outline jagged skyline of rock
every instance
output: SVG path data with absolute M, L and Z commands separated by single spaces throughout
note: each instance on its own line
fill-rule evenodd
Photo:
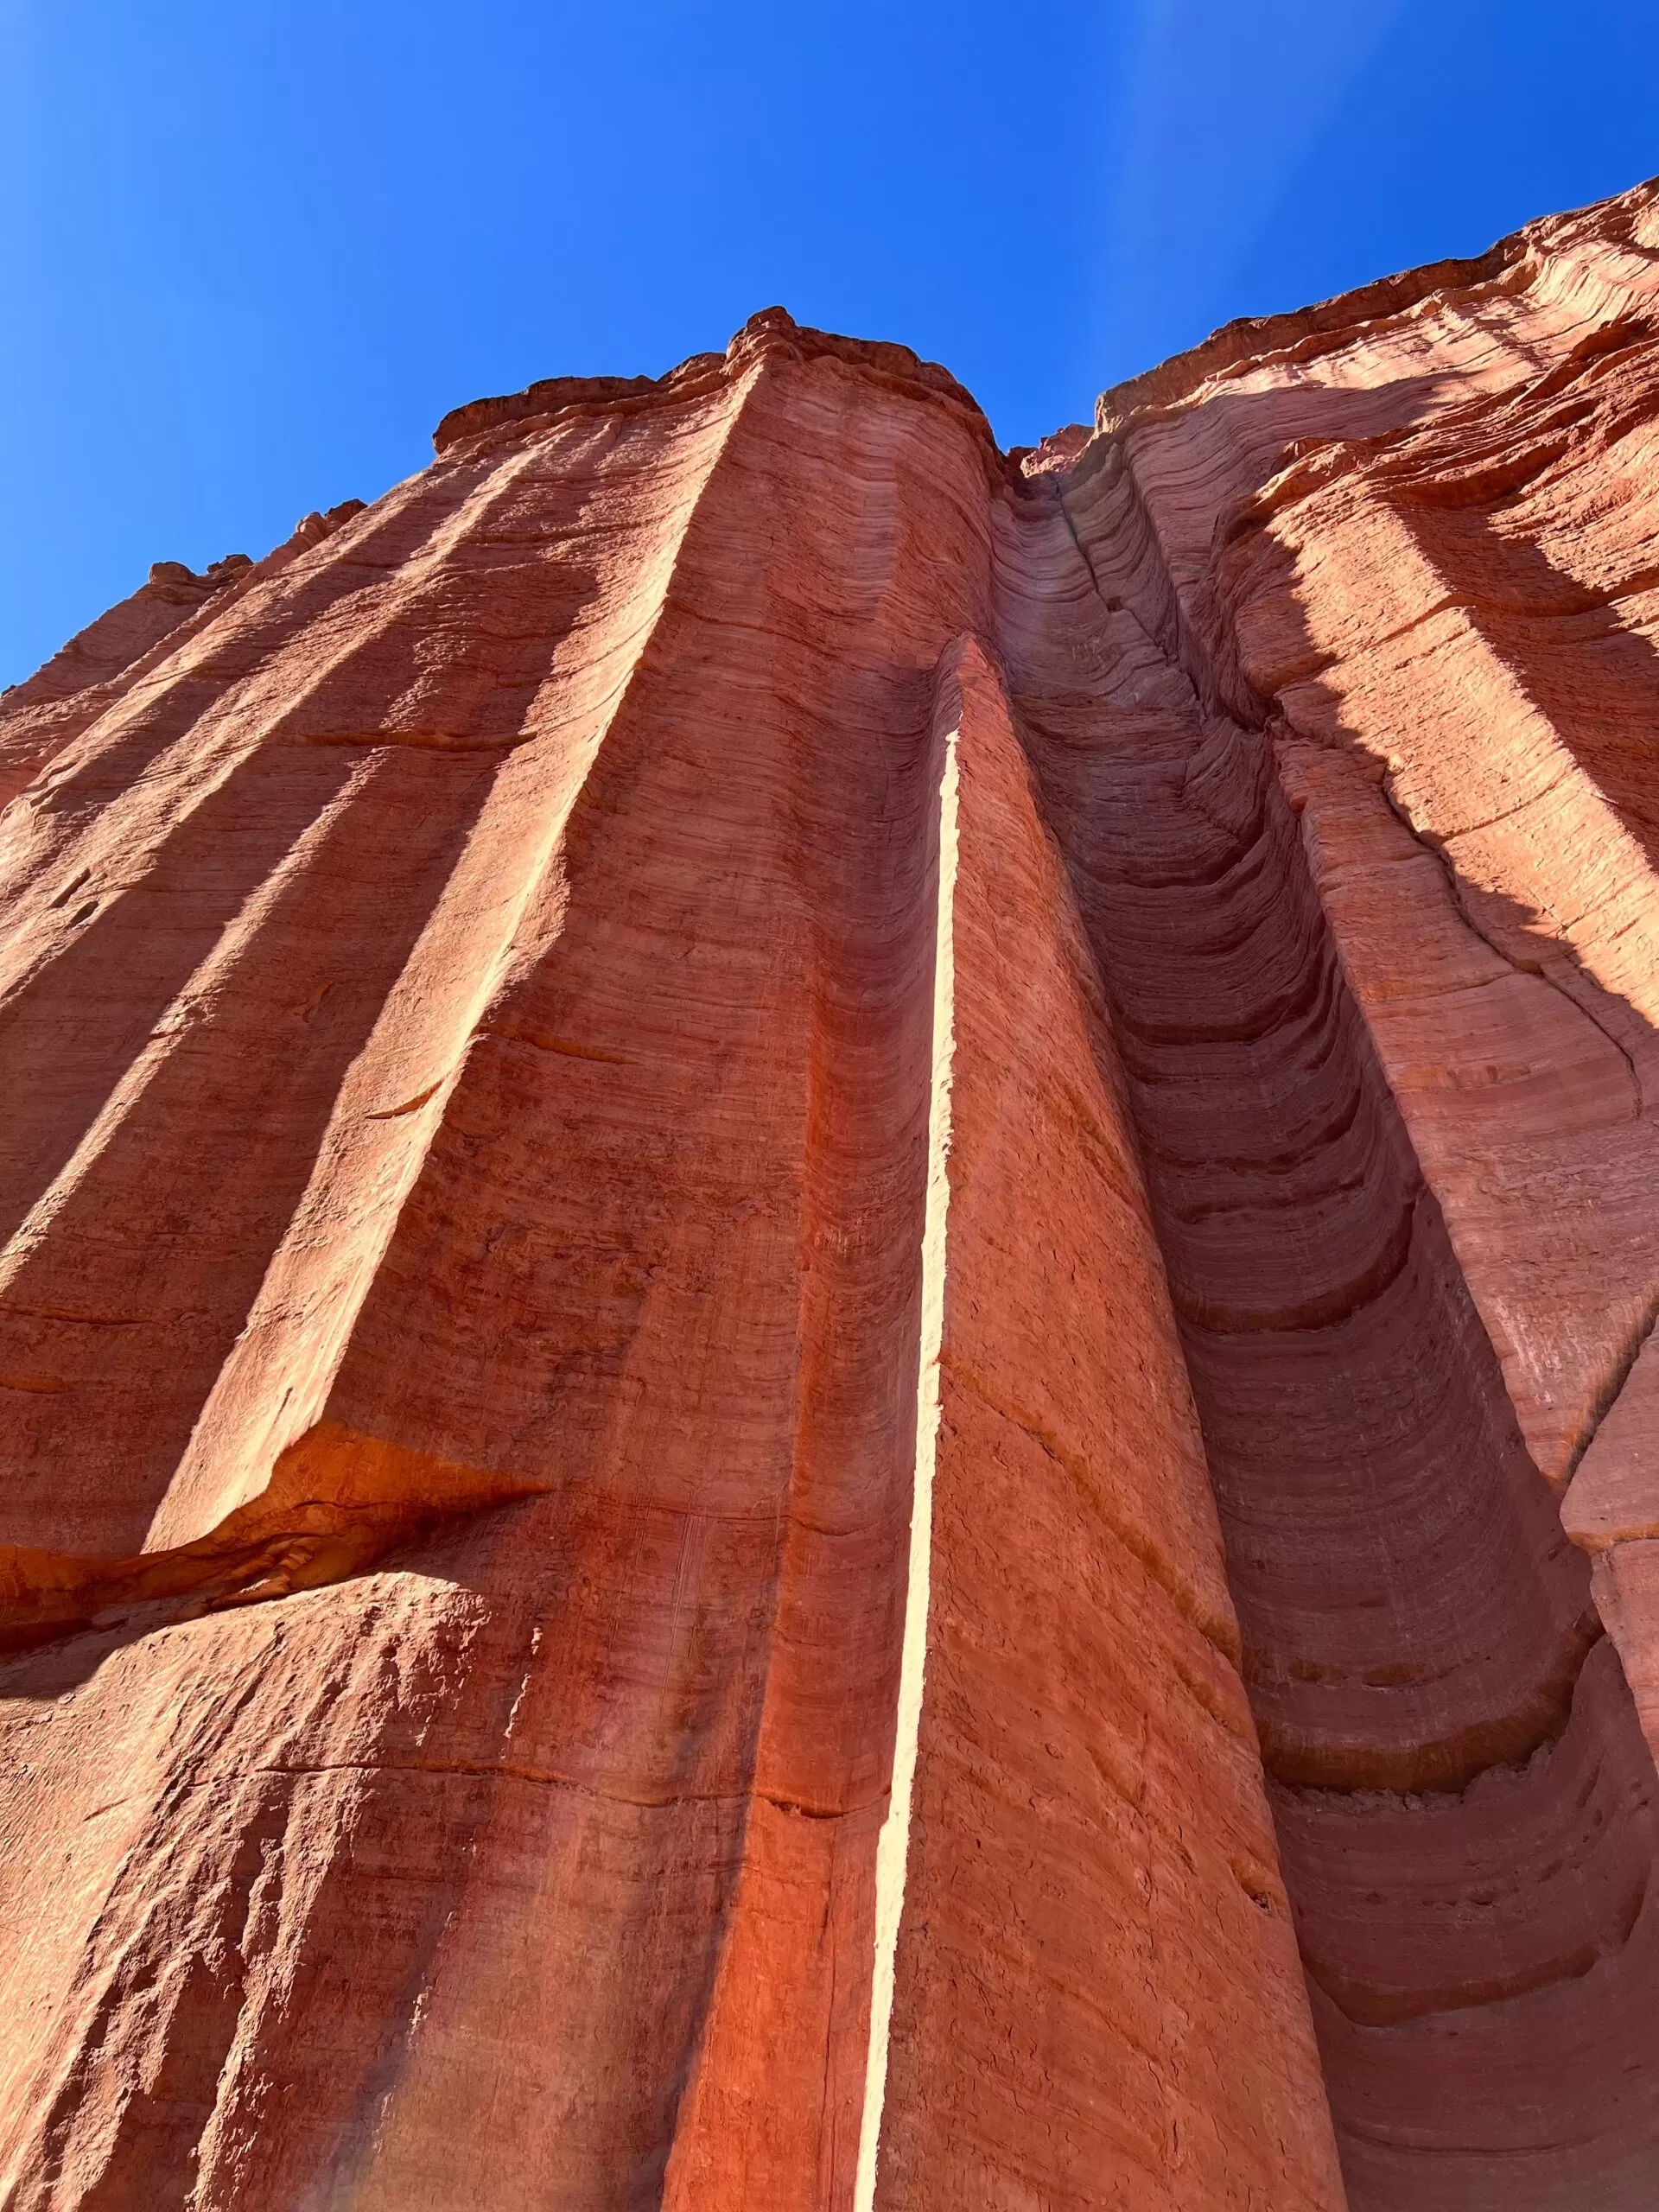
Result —
M 1240 325 L 1102 400 L 1096 422 L 1010 456 L 946 370 L 768 311 L 663 378 L 553 379 L 446 416 L 431 468 L 373 503 L 311 516 L 270 556 L 156 575 L 0 704 L 0 1052 L 11 1098 L 0 1150 L 0 1725 L 7 1746 L 0 1915 L 0 2194 L 32 2208 L 952 2208 L 1028 2202 L 1174 2212 L 1639 2212 L 1659 2149 L 1655 1856 L 1656 1126 L 1659 188 L 1650 187 L 1311 310 Z

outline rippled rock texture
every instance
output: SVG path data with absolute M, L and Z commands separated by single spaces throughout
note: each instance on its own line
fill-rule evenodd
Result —
M 0 2201 L 15 2212 L 1649 2212 L 1659 2188 L 1659 193 L 1648 189 L 1304 314 L 1230 327 L 1030 454 L 1007 455 L 943 370 L 766 315 L 664 379 L 556 380 L 450 416 L 423 475 L 200 577 L 169 563 L 0 704 Z

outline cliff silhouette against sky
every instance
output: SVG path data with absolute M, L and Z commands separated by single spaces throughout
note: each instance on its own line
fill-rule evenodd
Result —
M 663 378 L 554 379 L 448 416 L 425 473 L 200 575 L 170 563 L 0 702 L 0 2201 L 21 2212 L 1651 2212 L 1659 2164 L 1659 185 L 1313 308 L 1226 328 L 1033 450 L 1001 454 L 969 394 L 904 348 L 803 329 L 776 308 Z

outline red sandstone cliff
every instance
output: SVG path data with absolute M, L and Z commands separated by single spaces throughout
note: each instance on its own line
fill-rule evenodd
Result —
M 1016 465 L 944 371 L 767 315 L 664 379 L 556 380 L 448 417 L 434 467 L 371 506 L 311 518 L 268 559 L 155 576 L 0 704 L 0 2202 L 18 2212 L 1647 2212 L 1659 2196 L 1659 191 L 1650 188 L 1305 314 L 1230 327 Z

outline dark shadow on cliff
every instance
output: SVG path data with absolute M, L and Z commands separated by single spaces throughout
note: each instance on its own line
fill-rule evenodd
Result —
M 1659 1787 L 1628 1689 L 1590 1604 L 1588 1574 L 1522 1438 L 1503 1370 L 1343 959 L 1274 753 L 1284 707 L 1250 686 L 1225 593 L 1235 536 L 1169 560 L 1137 471 L 1143 440 L 1131 429 L 1124 448 L 1085 461 L 1071 521 L 1104 610 L 1094 645 L 1062 639 L 1019 707 L 1110 1006 L 1217 1497 L 1254 1705 L 1354 2212 L 1645 2212 L 1659 2134 L 1659 2066 L 1632 2073 L 1630 2054 L 1659 2048 L 1659 1905 L 1654 1899 Z M 1445 434 L 1418 421 L 1424 394 L 1217 394 L 1156 464 L 1158 497 L 1175 502 L 1206 455 L 1206 483 L 1254 485 L 1319 456 L 1344 469 Z M 1459 880 L 1451 855 L 1434 851 L 1452 898 L 1559 990 L 1560 959 L 1531 912 Z M 1415 836 L 1382 786 L 1385 763 L 1329 711 L 1319 734 L 1389 837 Z M 1268 584 L 1279 659 L 1316 683 L 1319 657 L 1283 559 Z M 1642 1018 L 1622 1001 L 1588 1012 L 1576 968 L 1568 995 L 1618 1072 L 1617 1114 L 1632 1110 L 1610 1038 Z M 1631 1333 L 1597 1300 L 1610 1391 L 1624 1378 Z M 1649 664 L 1646 641 L 1613 639 L 1624 669 Z M 1650 1311 L 1653 1276 L 1630 1285 L 1631 1312 Z M 1589 713 L 1565 737 L 1589 752 L 1597 719 Z
M 1659 2144 L 1659 2067 L 1642 2056 L 1659 2048 L 1659 1907 L 1655 1906 L 1656 1790 L 1651 1757 L 1610 1647 L 1599 1643 L 1577 1681 L 1573 1715 L 1518 1767 L 1497 1766 L 1453 1792 L 1391 1797 L 1386 1788 L 1329 1793 L 1281 1777 L 1274 1800 L 1354 2212 L 1573 2212 L 1586 2202 L 1643 2212 Z M 1642 737 L 1659 719 L 1659 652 L 1617 613 L 1618 589 L 1594 594 L 1558 571 L 1536 544 L 1498 530 L 1471 499 L 1399 495 L 1390 438 L 1377 442 L 1378 496 L 1414 530 L 1480 639 L 1652 858 L 1659 816 L 1659 753 Z M 1240 668 L 1230 623 L 1259 513 L 1217 535 L 1217 593 L 1185 632 L 1209 658 L 1192 671 L 1236 732 L 1210 748 L 1255 756 L 1265 819 L 1290 814 L 1274 760 L 1275 735 L 1352 764 L 1349 798 L 1370 789 L 1395 835 L 1433 854 L 1463 926 L 1510 967 L 1553 988 L 1631 1064 L 1651 1067 L 1659 1040 L 1637 1007 L 1596 982 L 1543 914 L 1460 874 L 1452 851 L 1410 820 L 1377 745 L 1344 721 L 1338 692 L 1319 683 L 1320 649 L 1305 625 L 1295 571 L 1275 545 L 1250 579 L 1254 593 L 1271 592 L 1278 658 L 1299 668 L 1294 700 L 1257 696 Z M 1245 1633 L 1284 1633 L 1253 1595 L 1262 1482 L 1281 1479 L 1240 1433 L 1239 1376 L 1218 1367 L 1188 1304 L 1182 1312 Z M 1169 1116 L 1136 1033 L 1140 1016 L 1118 988 L 1125 1039 L 1179 1307 L 1183 1280 L 1211 1265 L 1193 1243 L 1193 1216 L 1162 1166 Z M 1650 1256 L 1634 1246 L 1588 1314 L 1605 1338 L 1601 1381 L 1575 1459 L 1629 1370 L 1659 1283 Z M 1558 1915 L 1563 1933 L 1595 1889 L 1604 1891 L 1580 1951 L 1558 1940 L 1549 1970 L 1445 2005 L 1433 1985 L 1490 1923 L 1491 1964 L 1516 1965 Z M 1219 831 L 1242 832 L 1251 812 L 1223 790 L 1198 742 L 1171 787 L 1171 804 L 1197 803 Z M 1447 1242 L 1446 1250 L 1494 1414 L 1508 1413 L 1494 1352 Z M 1306 1414 L 1294 1359 L 1254 1417 L 1285 1438 Z M 1312 929 L 1332 948 L 1338 997 L 1350 995 L 1334 935 L 1301 857 L 1285 849 Z M 1630 1183 L 1630 1157 L 1602 1158 L 1591 1144 L 1578 1171 L 1586 1205 L 1599 1172 L 1610 1209 Z M 1378 1376 L 1407 1397 L 1421 1379 L 1421 1350 L 1396 1343 Z M 1554 1517 L 1554 1504 L 1510 1417 L 1514 1480 Z M 1097 944 L 1109 986 L 1132 912 L 1121 906 Z M 1482 1549 L 1460 1562 L 1471 1602 L 1496 1579 L 1497 1562 Z M 1415 1954 L 1429 2004 L 1406 2007 L 1390 1988 Z M 1547 1273 L 1559 1225 L 1540 1212 L 1533 1265 Z M 1532 1932 L 1525 1942 L 1499 1934 L 1510 1890 Z M 1436 466 L 1447 467 L 1454 425 L 1423 434 Z M 1242 842 L 1210 880 L 1235 880 L 1251 865 Z M 1573 1829 L 1573 1803 L 1594 1805 L 1598 1840 Z M 1300 1019 L 1294 993 L 1270 1009 L 1281 1028 Z M 1333 1478 L 1344 1454 L 1335 1429 L 1325 1439 Z M 1441 1483 L 1465 1481 L 1467 1461 L 1443 1460 Z M 1363 447 L 1342 456 L 1345 468 L 1369 472 Z M 1556 1535 L 1560 1572 L 1583 1581 Z M 1358 1046 L 1388 1089 L 1370 1039 Z M 1636 1117 L 1649 1122 L 1637 1077 Z

